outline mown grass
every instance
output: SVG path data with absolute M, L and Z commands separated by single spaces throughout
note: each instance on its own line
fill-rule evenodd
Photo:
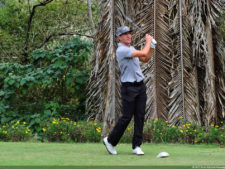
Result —
M 145 153 L 145 156 L 137 156 L 132 154 L 130 144 L 119 144 L 116 148 L 118 152 L 118 155 L 109 155 L 102 143 L 49 143 L 11 142 L 0 142 L 0 166 L 201 166 L 225 166 L 225 148 L 221 148 L 216 145 L 199 145 L 177 144 L 143 144 L 142 147 Z M 167 158 L 157 158 L 157 153 L 165 151 L 171 155 Z

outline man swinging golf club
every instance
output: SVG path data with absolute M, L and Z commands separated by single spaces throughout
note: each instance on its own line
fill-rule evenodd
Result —
M 115 148 L 126 129 L 134 114 L 134 133 L 133 137 L 132 142 L 133 153 L 137 155 L 144 155 L 144 153 L 141 149 L 143 131 L 146 102 L 147 98 L 146 91 L 146 87 L 143 82 L 144 76 L 142 73 L 140 66 L 139 61 L 148 62 L 152 55 L 155 50 L 149 46 L 154 47 L 154 43 L 150 43 L 155 40 L 149 35 L 147 33 L 145 36 L 146 43 L 145 46 L 142 50 L 137 50 L 131 45 L 131 31 L 129 27 L 125 26 L 122 26 L 117 29 L 116 35 L 119 40 L 118 47 L 116 53 L 117 59 L 121 73 L 121 79 L 122 87 L 121 85 L 122 107 L 123 105 L 122 115 L 112 131 L 109 136 L 104 138 L 103 141 L 104 144 L 109 153 L 114 155 L 118 153 Z

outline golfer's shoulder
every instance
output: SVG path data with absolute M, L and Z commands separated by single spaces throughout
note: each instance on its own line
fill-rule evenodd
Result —
M 126 46 L 119 46 L 116 51 L 117 56 L 123 56 L 131 53 L 135 50 L 133 46 L 128 47 Z

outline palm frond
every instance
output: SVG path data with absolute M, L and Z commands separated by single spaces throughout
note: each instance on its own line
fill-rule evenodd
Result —
M 144 35 L 127 21 L 124 16 L 128 16 L 130 18 L 147 33 L 152 34 L 158 43 L 154 55 L 148 63 L 141 65 L 145 77 L 145 81 L 147 88 L 147 95 L 146 120 L 158 118 L 164 120 L 168 120 L 171 125 L 176 124 L 180 124 L 180 115 L 186 120 L 191 122 L 195 121 L 200 125 L 208 125 L 212 123 L 216 123 L 218 119 L 225 119 L 225 54 L 224 40 L 218 38 L 219 34 L 218 27 L 221 22 L 219 19 L 224 10 L 221 7 L 221 2 L 217 0 L 208 1 L 208 0 L 138 0 L 101 0 L 101 13 L 98 30 L 96 34 L 97 39 L 95 44 L 96 52 L 92 62 L 93 67 L 89 81 L 88 90 L 88 96 L 86 108 L 90 118 L 95 118 L 95 120 L 104 121 L 104 133 L 113 127 L 121 113 L 120 78 L 120 74 L 117 62 L 115 56 L 115 52 L 117 39 L 115 37 L 115 29 L 122 25 L 127 25 L 133 28 L 135 33 L 133 36 L 133 45 L 137 49 L 141 49 L 145 44 Z

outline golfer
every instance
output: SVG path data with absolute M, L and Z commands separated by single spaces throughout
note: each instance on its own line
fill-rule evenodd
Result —
M 116 53 L 117 59 L 121 73 L 121 79 L 122 87 L 121 85 L 122 107 L 123 107 L 122 111 L 122 115 L 113 129 L 109 136 L 104 138 L 103 141 L 104 144 L 109 153 L 114 155 L 118 153 L 115 148 L 126 129 L 134 114 L 134 133 L 132 141 L 132 145 L 133 153 L 137 155 L 144 155 L 144 153 L 141 149 L 143 130 L 144 124 L 144 120 L 146 104 L 147 97 L 146 92 L 146 87 L 143 82 L 144 76 L 141 70 L 140 66 L 139 61 L 148 62 L 152 55 L 155 49 L 150 48 L 151 42 L 153 38 L 150 35 L 146 34 L 145 39 L 146 40 L 145 47 L 141 50 L 137 50 L 131 45 L 131 31 L 129 27 L 125 26 L 122 26 L 117 29 L 116 35 L 119 40 L 118 47 Z

